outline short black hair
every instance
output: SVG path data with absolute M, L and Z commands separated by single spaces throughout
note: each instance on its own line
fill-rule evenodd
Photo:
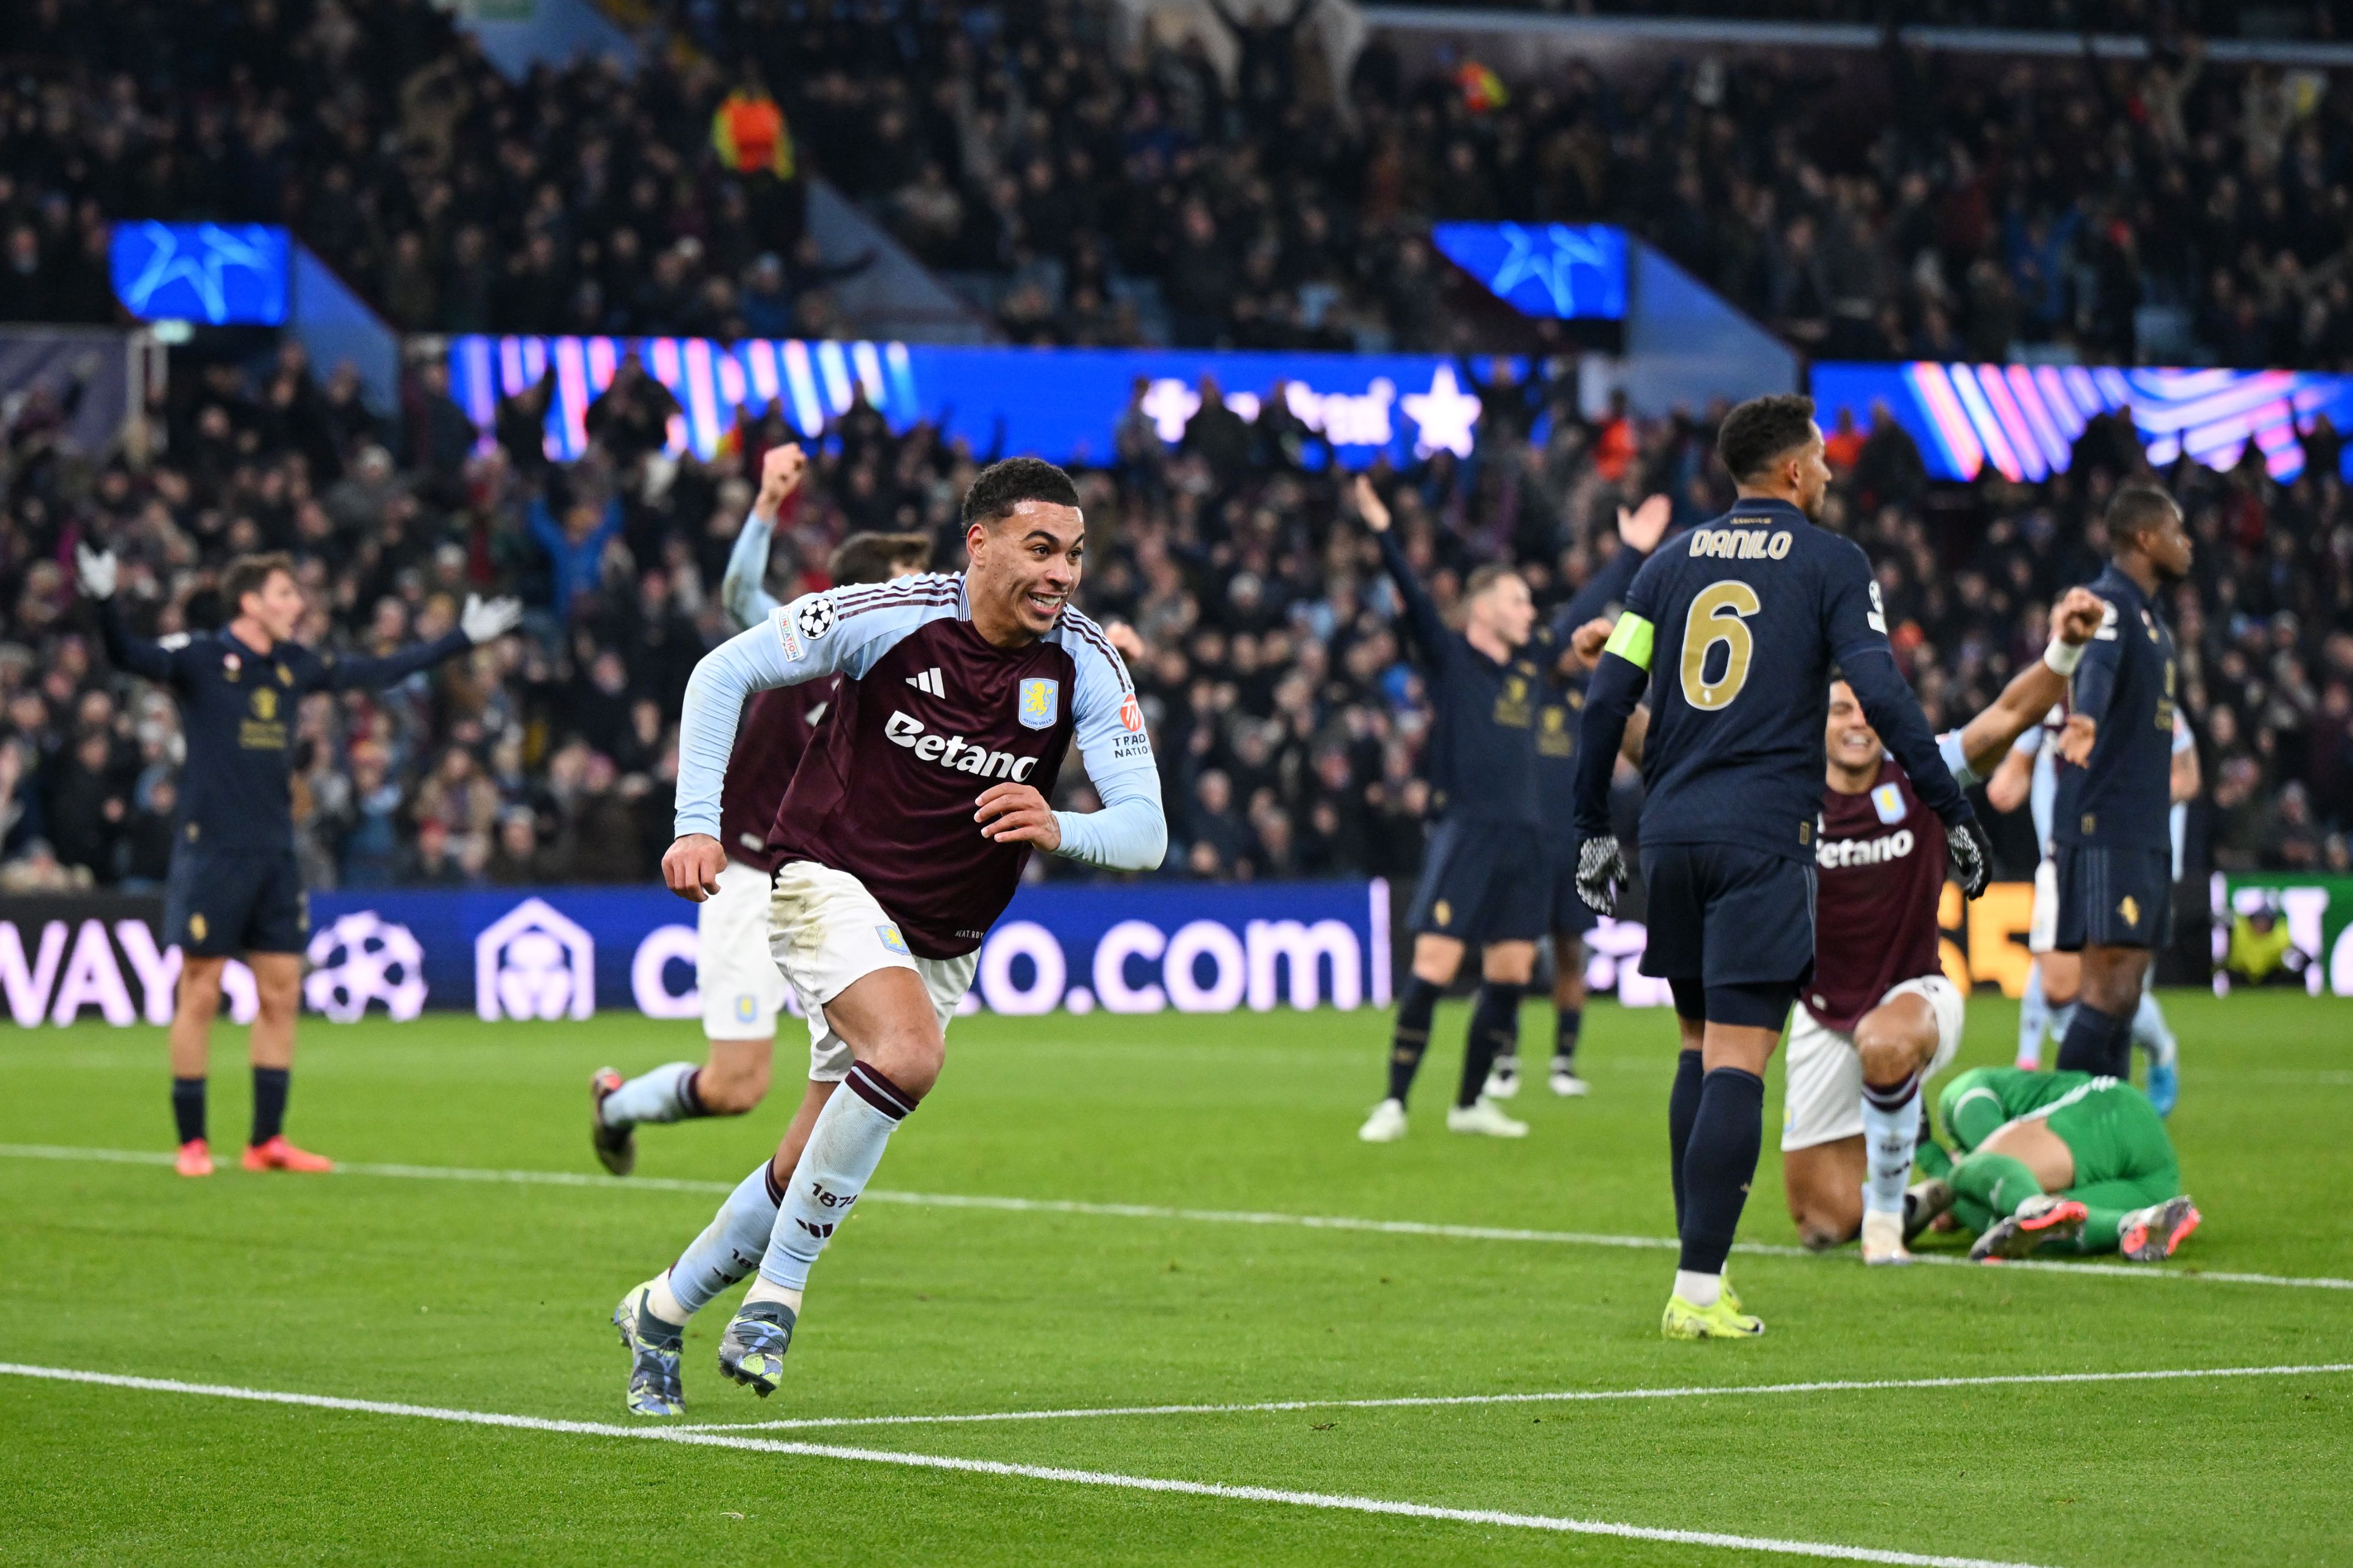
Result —
M 982 470 L 966 492 L 962 506 L 962 519 L 968 525 L 975 522 L 988 523 L 1010 514 L 1021 502 L 1034 500 L 1076 508 L 1081 504 L 1076 487 L 1068 473 L 1056 465 L 1036 458 L 1018 457 L 999 460 Z
M 863 531 L 850 535 L 831 552 L 828 563 L 828 574 L 836 586 L 887 582 L 901 566 L 909 566 L 920 570 L 929 565 L 933 551 L 931 536 L 919 532 Z
M 2168 517 L 2179 511 L 2178 504 L 2167 491 L 2151 484 L 2138 483 L 2123 486 L 2112 497 L 2104 516 L 2112 549 L 2137 535 L 2164 528 Z
M 1775 458 L 1811 439 L 1816 406 L 1812 398 L 1797 393 L 1759 396 L 1737 405 L 1725 418 L 1717 438 L 1717 455 L 1734 479 L 1743 482 L 1764 471 Z

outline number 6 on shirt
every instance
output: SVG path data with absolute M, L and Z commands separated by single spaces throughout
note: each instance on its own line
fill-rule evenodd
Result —
M 1743 618 L 1759 613 L 1762 603 L 1753 586 L 1735 578 L 1712 584 L 1697 595 L 1690 605 L 1683 634 L 1681 669 L 1682 689 L 1685 700 L 1694 710 L 1715 711 L 1727 706 L 1739 695 L 1748 676 L 1754 649 L 1753 635 Z M 1727 656 L 1723 675 L 1712 682 L 1704 674 L 1710 651 L 1720 643 L 1726 647 Z

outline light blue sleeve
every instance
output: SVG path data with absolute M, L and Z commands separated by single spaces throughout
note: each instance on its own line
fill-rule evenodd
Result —
M 1166 851 L 1166 830 L 1157 773 L 1140 707 L 1123 661 L 1096 624 L 1074 612 L 1066 612 L 1061 639 L 1074 661 L 1074 736 L 1089 776 L 1104 806 L 1097 813 L 1056 812 L 1063 838 L 1060 855 L 1110 868 L 1133 870 L 1156 868 Z
M 764 587 L 776 520 L 765 519 L 755 510 L 746 518 L 728 559 L 721 587 L 722 603 L 740 626 L 751 626 L 778 609 L 778 601 Z
M 809 595 L 771 611 L 766 617 L 707 654 L 698 662 L 685 691 L 680 727 L 674 834 L 718 836 L 724 774 L 744 707 L 754 693 L 838 673 L 860 678 L 892 646 L 925 619 L 954 612 L 954 606 L 874 601 L 874 591 L 867 588 L 846 620 L 838 605 L 839 589 Z
M 1167 832 L 1156 772 L 1122 773 L 1110 783 L 1097 785 L 1104 806 L 1092 813 L 1055 812 L 1061 836 L 1058 855 L 1091 865 L 1119 870 L 1150 870 L 1159 868 L 1167 848 Z
M 1950 731 L 1938 737 L 1936 744 L 1940 758 L 1947 767 L 1955 782 L 1966 789 L 1982 782 L 1982 777 L 1970 767 L 1963 749 L 1961 731 Z

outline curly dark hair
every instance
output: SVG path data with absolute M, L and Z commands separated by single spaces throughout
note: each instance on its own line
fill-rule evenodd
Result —
M 1725 417 L 1718 434 L 1718 457 L 1736 481 L 1746 481 L 1764 471 L 1777 458 L 1811 438 L 1815 402 L 1804 395 L 1786 394 L 1757 397 L 1736 405 Z
M 981 471 L 965 494 L 961 510 L 965 523 L 990 523 L 1009 514 L 1023 501 L 1035 500 L 1077 508 L 1081 502 L 1075 485 L 1067 472 L 1056 465 L 1036 458 L 1016 457 L 996 462 Z

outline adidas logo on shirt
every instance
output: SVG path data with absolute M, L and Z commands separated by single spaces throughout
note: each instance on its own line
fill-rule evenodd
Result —
M 944 698 L 944 682 L 939 667 L 933 667 L 925 670 L 906 678 L 906 683 L 929 695 Z

